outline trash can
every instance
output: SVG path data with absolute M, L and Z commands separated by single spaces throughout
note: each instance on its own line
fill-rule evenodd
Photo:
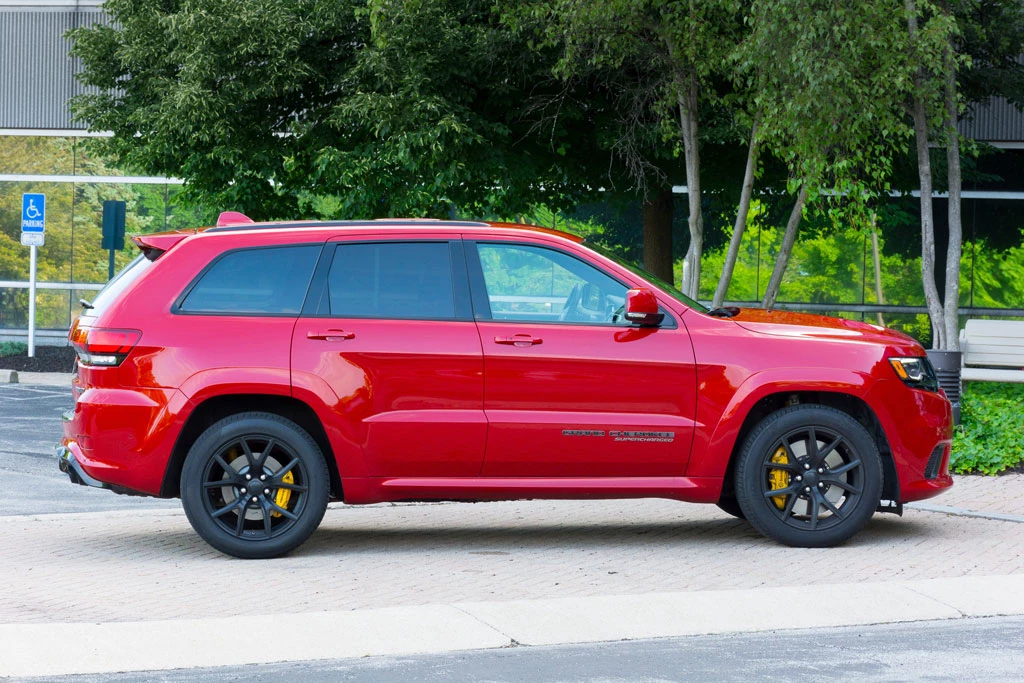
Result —
M 960 421 L 961 409 L 960 403 L 961 395 L 961 369 L 962 351 L 937 350 L 933 349 L 926 352 L 929 359 L 936 373 L 939 384 L 946 394 L 952 404 L 954 424 L 958 425 Z

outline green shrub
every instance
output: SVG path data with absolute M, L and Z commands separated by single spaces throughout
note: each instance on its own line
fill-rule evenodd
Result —
M 955 430 L 950 466 L 954 473 L 972 473 L 995 474 L 1024 464 L 1024 413 L 1021 409 L 1024 404 L 1024 385 L 1019 384 L 984 382 L 972 382 L 964 384 L 961 425 Z
M 0 357 L 13 356 L 18 355 L 27 354 L 27 344 L 23 342 L 11 342 L 0 342 Z

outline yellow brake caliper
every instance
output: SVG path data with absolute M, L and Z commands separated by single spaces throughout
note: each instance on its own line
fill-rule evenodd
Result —
M 788 487 L 790 483 L 790 475 L 788 471 L 780 468 L 778 469 L 770 469 L 768 473 L 768 478 L 771 491 L 778 490 Z M 784 447 L 780 446 L 771 458 L 771 463 L 788 464 L 788 458 Z M 777 508 L 784 509 L 786 501 L 786 495 L 772 496 L 772 499 Z
M 291 494 L 291 490 L 282 488 L 279 488 L 275 497 L 275 503 L 279 508 L 287 509 L 287 505 L 290 500 Z M 295 480 L 293 474 L 290 470 L 282 477 L 281 482 L 288 484 L 293 484 Z M 273 512 L 272 517 L 280 517 L 281 513 L 277 512 Z

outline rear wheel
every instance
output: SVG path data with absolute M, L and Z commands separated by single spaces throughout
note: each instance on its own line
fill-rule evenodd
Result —
M 253 412 L 224 418 L 207 429 L 192 446 L 185 461 L 181 477 L 182 500 L 186 515 L 196 532 L 213 547 L 229 555 L 249 559 L 274 557 L 285 554 L 302 544 L 318 526 L 325 512 L 329 496 L 329 476 L 323 456 L 315 441 L 298 424 L 274 414 Z
M 749 522 L 764 535 L 790 546 L 827 547 L 842 543 L 863 528 L 878 506 L 881 497 L 882 470 L 877 446 L 868 431 L 850 415 L 829 407 L 816 405 L 799 405 L 781 410 L 765 418 L 747 438 L 739 455 L 735 485 L 739 504 Z

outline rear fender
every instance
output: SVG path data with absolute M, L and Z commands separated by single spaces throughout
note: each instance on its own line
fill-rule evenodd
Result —
M 359 420 L 348 418 L 347 402 L 339 398 L 331 386 L 322 378 L 313 374 L 295 372 L 293 376 L 292 396 L 312 407 L 322 424 L 335 456 L 339 474 L 344 479 L 352 477 L 368 477 L 369 473 L 365 460 L 362 445 L 366 439 L 366 426 Z M 347 501 L 351 491 L 346 487 L 345 492 Z
M 217 396 L 233 394 L 265 394 L 291 396 L 290 378 L 288 368 L 281 369 L 246 367 L 229 367 L 206 370 L 193 374 L 180 386 L 180 390 L 194 405 L 198 405 L 209 399 Z

